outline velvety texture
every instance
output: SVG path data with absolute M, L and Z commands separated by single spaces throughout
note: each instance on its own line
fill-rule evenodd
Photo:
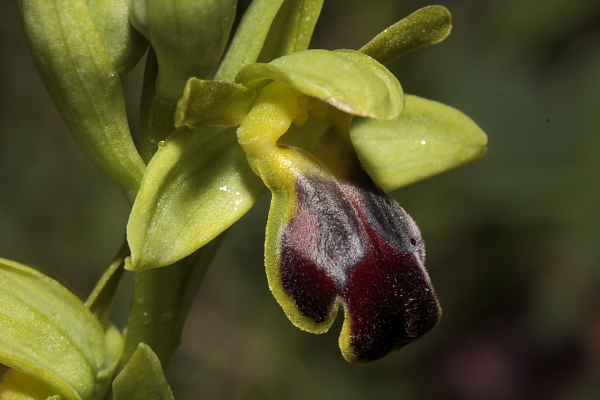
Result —
M 437 324 L 441 312 L 432 286 L 424 266 L 424 247 L 419 230 L 408 214 L 360 169 L 350 181 L 329 180 L 321 176 L 297 176 L 295 185 L 297 209 L 281 235 L 280 265 L 282 285 L 287 294 L 291 297 L 302 314 L 318 323 L 324 322 L 338 295 L 342 301 L 350 329 L 350 337 L 341 340 L 342 347 L 348 347 L 351 354 L 346 357 L 355 362 L 371 362 L 421 337 Z

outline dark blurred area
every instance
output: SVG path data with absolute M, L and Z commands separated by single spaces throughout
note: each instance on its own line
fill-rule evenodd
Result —
M 393 196 L 417 220 L 427 245 L 427 265 L 445 314 L 437 328 L 421 340 L 368 367 L 346 364 L 337 347 L 342 315 L 329 333 L 317 337 L 292 327 L 269 292 L 263 268 L 263 240 L 268 201 L 266 197 L 232 229 L 211 268 L 189 317 L 181 347 L 168 374 L 176 399 L 331 399 L 551 400 L 560 399 L 596 400 L 600 393 L 600 2 L 587 0 L 440 0 L 453 14 L 453 32 L 446 41 L 403 56 L 388 66 L 399 78 L 406 92 L 437 100 L 461 110 L 475 120 L 489 136 L 488 153 L 477 162 L 393 192 Z M 38 267 L 68 283 L 77 291 L 87 295 L 123 241 L 128 208 L 119 191 L 84 155 L 65 128 L 36 73 L 20 27 L 16 2 L 2 1 L 0 17 L 0 256 Z M 420 0 L 327 0 L 311 47 L 318 48 L 359 48 L 386 27 L 428 3 Z M 142 70 L 140 66 L 123 78 L 135 131 Z M 128 307 L 129 274 L 118 299 L 114 318 L 123 326 Z

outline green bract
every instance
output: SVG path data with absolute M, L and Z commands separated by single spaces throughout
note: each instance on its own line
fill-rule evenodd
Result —
M 19 4 L 26 37 L 38 71 L 57 108 L 74 137 L 90 159 L 96 163 L 106 175 L 120 186 L 128 200 L 132 202 L 142 177 L 144 165 L 135 147 L 129 130 L 124 99 L 118 71 L 112 62 L 118 62 L 119 56 L 110 57 L 94 24 L 84 0 L 58 0 L 54 1 L 20 0 Z M 120 29 L 127 29 L 119 24 Z
M 17 390 L 16 386 L 20 384 L 25 391 L 31 384 L 23 374 L 43 383 L 43 387 L 49 388 L 64 399 L 74 400 L 101 399 L 108 388 L 122 351 L 123 343 L 120 333 L 111 324 L 105 329 L 79 299 L 60 284 L 35 270 L 12 261 L 0 259 L 0 317 L 2 328 L 0 332 L 0 362 L 21 373 L 12 372 L 0 387 L 0 392 L 7 390 Z
M 208 127 L 195 129 L 182 127 L 172 134 L 159 148 L 147 167 L 143 182 L 133 207 L 127 229 L 128 239 L 132 251 L 129 269 L 140 270 L 169 265 L 190 254 L 213 239 L 248 211 L 264 191 L 264 186 L 247 164 L 245 155 L 236 140 L 235 128 Z
M 141 342 L 138 347 L 128 362 L 123 369 L 115 379 L 113 385 L 113 396 L 114 400 L 173 400 L 173 395 L 165 378 L 160 361 L 150 347 Z

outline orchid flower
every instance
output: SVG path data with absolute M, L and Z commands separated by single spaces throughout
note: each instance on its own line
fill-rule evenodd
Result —
M 228 61 L 237 49 L 235 40 L 214 81 L 189 78 L 176 110 L 175 124 L 179 128 L 158 144 L 156 152 L 148 164 L 128 225 L 128 238 L 132 252 L 127 268 L 141 270 L 172 264 L 210 242 L 249 210 L 267 187 L 272 193 L 265 248 L 268 285 L 290 320 L 301 329 L 316 333 L 327 332 L 342 304 L 346 318 L 339 344 L 348 362 L 369 363 L 421 337 L 435 326 L 442 313 L 424 265 L 425 251 L 420 232 L 411 218 L 377 183 L 390 190 L 470 161 L 484 154 L 486 135 L 467 117 L 450 107 L 414 96 L 405 96 L 397 79 L 377 60 L 388 61 L 418 46 L 439 41 L 450 32 L 450 15 L 444 7 L 435 6 L 422 9 L 389 28 L 359 51 L 299 50 L 275 58 L 266 63 L 241 63 L 236 70 Z
M 486 136 L 469 117 L 443 104 L 404 93 L 396 77 L 383 65 L 410 51 L 443 40 L 451 30 L 450 13 L 441 5 L 422 8 L 382 32 L 358 51 L 307 49 L 324 0 L 254 0 L 246 11 L 223 59 L 235 15 L 236 0 L 19 0 L 24 31 L 38 72 L 67 126 L 88 157 L 119 186 L 132 208 L 127 227 L 127 242 L 85 303 L 48 276 L 14 261 L 0 259 L 0 318 L 0 361 L 11 368 L 0 385 L 0 399 L 99 399 L 112 387 L 114 400 L 155 398 L 173 399 L 163 372 L 176 349 L 189 307 L 223 233 L 249 210 L 268 188 L 273 193 L 266 229 L 265 260 L 268 285 L 291 323 L 309 332 L 322 333 L 330 328 L 341 306 L 345 313 L 339 342 L 343 357 L 353 363 L 370 363 L 426 334 L 439 322 L 441 310 L 425 266 L 425 247 L 416 223 L 386 192 L 472 161 L 485 153 Z M 136 65 L 147 49 L 139 144 L 135 145 L 130 131 L 120 78 Z M 107 319 L 123 267 L 136 271 L 130 313 L 125 339 Z M 215 79 L 206 79 L 216 69 Z

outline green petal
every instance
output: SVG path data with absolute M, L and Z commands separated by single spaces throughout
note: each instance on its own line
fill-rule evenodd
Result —
M 158 150 L 148 166 L 128 223 L 127 232 L 131 253 L 129 269 L 142 270 L 171 264 L 190 254 L 210 241 L 244 215 L 263 193 L 265 187 L 248 165 L 245 154 L 238 144 L 234 128 L 227 129 L 207 127 L 193 130 L 181 127 L 171 135 Z
M 101 39 L 90 17 L 85 0 L 59 0 L 51 1 L 21 0 L 19 3 L 25 32 L 32 55 L 40 76 L 69 129 L 86 154 L 105 174 L 122 188 L 131 202 L 139 186 L 145 166 L 135 147 L 129 130 L 124 97 L 118 74 L 105 50 Z
M 128 362 L 123 369 L 115 379 L 113 385 L 113 394 L 114 400 L 173 400 L 173 395 L 167 382 L 160 362 L 158 358 L 151 348 L 144 343 L 140 343 L 138 347 Z
M 65 399 L 92 399 L 95 391 L 96 378 L 105 361 L 105 337 L 101 325 L 77 297 L 57 282 L 31 268 L 9 260 L 0 259 L 0 349 L 0 362 L 50 385 Z
M 299 92 L 311 97 L 316 97 L 341 110 L 350 114 L 372 118 L 387 120 L 393 119 L 399 115 L 401 108 L 403 93 L 399 83 L 386 69 L 375 61 L 365 62 L 362 56 L 348 56 L 352 51 L 336 52 L 321 50 L 308 50 L 281 57 L 268 64 L 252 64 L 245 67 L 238 73 L 235 81 L 251 88 L 257 88 L 267 80 L 277 80 L 285 82 Z M 385 75 L 386 81 L 380 77 Z M 355 61 L 360 57 L 361 61 Z
M 485 152 L 487 138 L 484 132 L 467 116 L 455 109 L 440 103 L 410 95 L 405 95 L 405 110 L 399 118 L 393 121 L 379 121 L 364 119 L 356 119 L 351 128 L 352 141 L 364 166 L 373 179 L 386 191 L 390 191 L 436 174 L 462 165 L 481 157 Z
M 195 78 L 190 78 L 187 83 L 182 97 L 178 103 L 175 118 L 175 126 L 179 127 L 184 125 L 189 127 L 216 126 L 231 127 L 240 125 L 243 119 L 250 110 L 256 96 L 256 92 L 242 85 L 227 81 L 207 80 L 202 80 Z
M 139 61 L 148 48 L 148 42 L 141 33 L 134 29 L 129 20 L 130 9 L 129 4 L 129 0 L 88 0 L 87 4 L 91 17 L 103 43 L 108 56 L 120 75 L 128 73 Z
M 445 7 L 441 6 L 427 6 L 411 14 L 382 32 L 359 50 L 361 52 L 370 56 L 383 64 L 387 63 L 400 56 L 423 46 L 437 43 L 443 40 L 449 35 L 452 26 L 451 15 Z

